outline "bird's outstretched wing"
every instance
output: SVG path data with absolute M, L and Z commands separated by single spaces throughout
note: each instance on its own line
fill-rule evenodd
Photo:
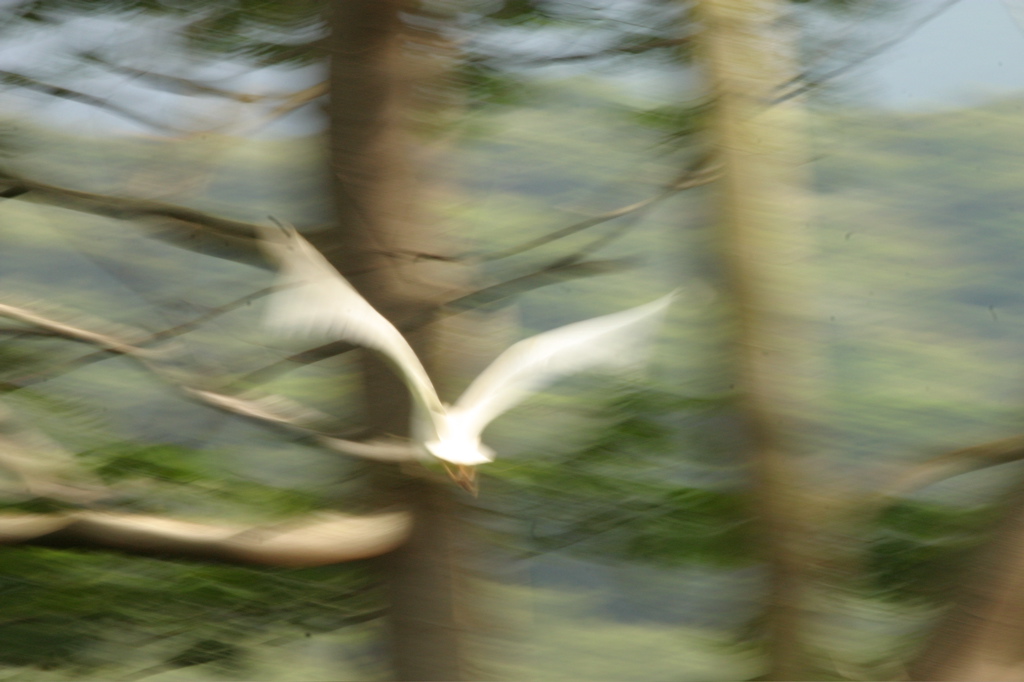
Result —
M 502 354 L 472 382 L 450 411 L 475 434 L 479 434 L 489 422 L 534 392 L 566 375 L 600 367 L 628 367 L 643 363 L 651 336 L 660 324 L 666 310 L 677 294 L 673 293 L 647 304 L 617 313 L 575 323 L 543 333 L 516 343 Z
M 261 245 L 270 257 L 279 264 L 279 290 L 270 297 L 265 320 L 267 326 L 291 335 L 347 341 L 373 349 L 383 354 L 401 375 L 416 401 L 433 415 L 444 411 L 423 365 L 402 334 L 355 290 L 316 249 L 292 227 L 265 227 Z

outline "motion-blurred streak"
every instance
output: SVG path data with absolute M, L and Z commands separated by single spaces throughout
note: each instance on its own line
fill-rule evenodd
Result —
M 174 520 L 160 517 L 92 511 L 76 511 L 71 513 L 50 515 L 0 515 L 0 544 L 30 544 L 54 547 L 114 549 L 137 553 L 240 564 L 252 564 L 298 568 L 326 565 L 374 557 L 392 551 L 405 541 L 411 529 L 411 517 L 405 512 L 393 511 L 362 516 L 325 513 L 286 524 L 271 526 L 247 526 Z

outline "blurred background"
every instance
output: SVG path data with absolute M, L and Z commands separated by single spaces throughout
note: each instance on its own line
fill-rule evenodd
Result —
M 4 0 L 0 5 L 0 626 L 0 680 L 655 680 L 1024 680 L 1024 420 L 1024 234 L 1023 230 L 1024 5 L 1016 0 L 420 0 Z M 681 290 L 654 342 L 636 344 L 641 373 L 588 373 L 556 383 L 496 420 L 483 434 L 498 460 L 480 468 L 476 497 L 458 488 L 435 463 L 375 464 L 328 449 L 321 437 L 407 436 L 407 391 L 350 345 L 276 336 L 260 320 L 275 280 L 257 225 L 293 224 L 410 338 L 447 401 L 511 342 L 565 324 L 623 310 Z M 402 516 L 401 539 L 319 560 L 308 555 L 351 538 L 323 535 L 258 561 L 236 547 L 341 513 L 370 518 L 384 510 Z M 127 540 L 103 523 L 136 524 Z

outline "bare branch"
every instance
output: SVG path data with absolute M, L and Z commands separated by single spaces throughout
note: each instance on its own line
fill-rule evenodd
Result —
M 855 60 L 841 65 L 818 75 L 804 71 L 777 88 L 782 92 L 772 100 L 772 104 L 778 104 L 799 96 L 812 89 L 816 88 L 833 79 L 844 74 L 891 49 L 910 37 L 925 25 L 945 12 L 961 0 L 947 0 L 913 24 L 906 30 L 894 38 L 879 44 L 863 53 Z
M 163 202 L 122 197 L 80 191 L 29 180 L 6 171 L 0 171 L 0 197 L 12 198 L 123 220 L 141 219 L 159 222 L 155 236 L 181 247 L 215 256 L 244 260 L 260 253 L 256 240 L 259 227 L 251 223 L 216 216 L 193 209 Z
M 141 348 L 156 342 L 170 339 L 196 329 L 204 323 L 221 315 L 249 304 L 254 300 L 275 291 L 277 287 L 267 287 L 218 307 L 214 308 L 191 320 L 138 339 L 132 348 Z M 53 363 L 44 370 L 27 375 L 20 376 L 10 384 L 16 389 L 27 387 L 81 367 L 107 358 L 110 351 L 103 349 L 86 354 L 62 363 Z M 50 336 L 64 336 L 53 331 L 39 328 L 26 328 L 8 329 L 0 328 L 0 333 L 23 334 L 42 334 Z M 4 390 L 4 386 L 0 386 L 0 390 Z
M 164 74 L 113 63 L 94 53 L 86 53 L 81 55 L 84 60 L 94 63 L 115 72 L 131 76 L 147 82 L 159 88 L 173 92 L 182 92 L 220 97 L 242 103 L 252 103 L 271 100 L 280 101 L 260 120 L 233 133 L 236 135 L 250 135 L 276 120 L 327 94 L 327 83 L 323 82 L 295 92 L 280 94 L 267 94 L 263 95 L 231 91 L 191 79 Z
M 394 438 L 382 438 L 365 441 L 356 441 L 324 436 L 319 436 L 316 441 L 332 450 L 340 453 L 365 459 L 388 462 L 403 462 L 414 461 L 424 458 L 426 452 L 409 440 Z
M 276 120 L 306 105 L 327 94 L 328 90 L 327 83 L 323 82 L 289 95 L 256 123 L 236 133 L 238 135 L 251 135 Z
M 154 517 L 84 511 L 52 516 L 28 515 L 0 516 L 0 544 L 26 543 L 78 547 L 103 547 L 142 553 L 180 556 L 225 562 L 299 567 L 330 564 L 376 556 L 394 549 L 405 540 L 411 529 L 411 518 L 403 511 L 362 517 L 322 515 L 315 519 L 268 528 L 193 523 Z M 183 386 L 147 360 L 143 350 L 109 335 L 92 332 L 13 306 L 0 304 L 0 312 L 28 324 L 39 326 L 65 337 L 98 345 L 109 351 L 133 357 L 159 377 L 189 394 L 219 407 L 265 421 L 293 425 L 317 416 L 313 411 L 277 397 L 250 401 Z M 0 422 L 0 443 L 3 456 L 1 463 L 21 478 L 29 492 L 63 499 L 69 492 L 87 496 L 90 502 L 103 494 L 54 483 L 49 476 L 54 465 L 38 459 L 49 447 L 10 419 Z
M 342 439 L 317 432 L 312 425 L 327 422 L 330 418 L 324 414 L 279 395 L 266 395 L 254 398 L 230 395 L 178 385 L 185 394 L 208 405 L 235 415 L 257 420 L 262 423 L 284 427 L 307 436 L 313 436 L 316 442 L 333 451 L 350 456 L 388 462 L 406 462 L 420 460 L 426 453 L 408 440 L 385 438 L 362 441 Z
M 231 563 L 295 567 L 320 566 L 374 557 L 394 550 L 405 541 L 412 529 L 409 513 L 396 511 L 363 516 L 352 516 L 334 513 L 314 515 L 291 523 L 267 527 L 249 527 L 238 525 L 201 523 L 173 520 L 161 517 L 88 511 L 78 511 L 59 515 L 0 515 L 0 544 L 32 544 L 63 547 L 116 549 L 136 553 L 181 557 Z
M 719 176 L 719 167 L 705 167 L 707 159 L 701 159 L 696 169 L 688 169 L 678 178 L 651 197 L 578 222 L 559 229 L 511 248 L 484 256 L 481 260 L 488 261 L 497 260 L 520 254 L 552 242 L 572 235 L 586 229 L 647 208 L 681 191 L 714 182 Z
M 48 318 L 26 309 L 8 304 L 0 303 L 0 316 L 8 317 L 40 328 L 55 335 L 99 346 L 107 351 L 122 354 L 145 354 L 150 351 L 132 346 L 114 337 L 80 328 Z
M 898 475 L 878 493 L 879 498 L 890 499 L 902 496 L 946 479 L 974 471 L 1024 459 L 1024 434 L 983 444 L 964 448 L 948 452 L 914 465 Z
M 596 276 L 620 272 L 635 266 L 636 260 L 628 258 L 582 261 L 576 260 L 575 255 L 556 261 L 541 269 L 498 284 L 483 288 L 450 301 L 444 304 L 442 311 L 446 309 L 452 313 L 456 313 L 490 304 L 503 299 L 519 295 L 533 289 L 573 279 Z
M 318 422 L 322 423 L 330 420 L 329 416 L 279 395 L 265 395 L 257 397 L 234 396 L 179 384 L 176 386 L 188 396 L 213 407 L 230 413 L 259 421 L 287 427 L 309 433 L 312 429 L 310 425 Z
M 249 387 L 259 385 L 270 381 L 279 375 L 284 374 L 294 369 L 296 365 L 308 365 L 355 350 L 362 347 L 355 344 L 343 341 L 335 341 L 313 348 L 304 350 L 290 355 L 235 379 L 222 386 L 218 390 L 231 392 L 241 387 Z M 421 323 L 416 325 L 408 324 L 396 324 L 397 328 L 404 333 L 419 327 Z
M 641 54 L 657 49 L 677 47 L 687 44 L 693 40 L 693 36 L 686 36 L 676 38 L 654 39 L 617 45 L 600 50 L 547 56 L 487 56 L 476 61 L 492 61 L 497 60 L 508 61 L 517 66 L 541 65 L 590 60 L 595 59 L 630 54 Z
M 123 107 L 112 101 L 67 88 L 43 82 L 27 76 L 6 70 L 0 70 L 0 81 L 9 85 L 26 88 L 42 92 L 48 95 L 78 102 L 102 109 L 157 130 L 175 132 L 181 132 L 167 124 L 149 118 L 144 115 Z
M 105 351 L 121 354 L 132 358 L 154 375 L 182 392 L 188 397 L 231 413 L 266 422 L 307 430 L 305 424 L 329 420 L 327 416 L 280 396 L 262 396 L 255 398 L 227 395 L 187 385 L 152 361 L 164 354 L 159 351 L 144 349 L 107 334 L 103 334 L 52 319 L 20 307 L 0 303 L 0 314 L 37 326 L 62 337 L 99 346 Z
M 211 95 L 243 103 L 250 103 L 277 97 L 273 95 L 261 95 L 249 93 L 242 93 L 228 90 L 195 80 L 132 67 L 111 62 L 94 52 L 84 52 L 79 55 L 82 60 L 98 65 L 111 71 L 136 78 L 147 82 L 163 90 L 173 92 L 183 92 L 200 95 Z
M 335 451 L 354 456 L 385 461 L 411 461 L 419 458 L 421 453 L 407 442 L 398 443 L 389 441 L 360 442 L 335 438 L 317 432 L 313 425 L 330 421 L 329 416 L 279 395 L 264 395 L 252 397 L 241 395 L 230 395 L 187 385 L 150 361 L 146 351 L 108 335 L 97 333 L 54 320 L 18 307 L 0 304 L 0 315 L 6 315 L 27 323 L 36 325 L 62 337 L 94 344 L 102 347 L 106 351 L 127 355 L 137 360 L 144 368 L 188 397 L 220 410 L 267 424 L 284 427 L 303 434 L 315 436 L 321 444 Z M 31 490 L 40 488 L 41 483 L 30 475 L 34 457 L 46 450 L 37 442 L 35 447 L 25 447 L 26 435 L 20 432 L 20 440 L 4 437 L 4 431 L 15 433 L 13 426 L 7 428 L 0 410 L 0 447 L 0 467 L 5 466 L 24 480 L 26 487 Z M 94 494 L 91 500 L 103 496 Z

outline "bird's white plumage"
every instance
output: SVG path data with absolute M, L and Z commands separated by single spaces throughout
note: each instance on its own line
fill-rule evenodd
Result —
M 286 333 L 345 340 L 374 349 L 389 359 L 408 385 L 418 409 L 414 415 L 413 437 L 429 454 L 456 465 L 473 466 L 494 460 L 494 453 L 480 442 L 481 431 L 496 417 L 562 376 L 603 366 L 611 367 L 635 365 L 643 355 L 637 348 L 643 348 L 674 298 L 674 293 L 643 306 L 561 327 L 515 343 L 474 380 L 453 407 L 443 406 L 420 361 L 399 331 L 370 305 L 295 229 L 266 229 L 263 244 L 268 253 L 280 263 L 280 290 L 271 297 L 265 324 Z
M 637 350 L 644 348 L 676 294 L 670 294 L 653 302 L 628 310 L 567 325 L 518 342 L 503 353 L 475 379 L 449 410 L 450 415 L 458 415 L 460 429 L 478 436 L 488 423 L 535 392 L 564 376 L 600 367 L 628 367 L 641 363 L 645 354 Z
M 424 367 L 402 334 L 363 298 L 312 245 L 293 228 L 265 227 L 261 243 L 268 254 L 279 266 L 279 290 L 270 297 L 265 318 L 265 325 L 294 336 L 344 340 L 376 350 L 389 359 L 405 381 L 420 407 L 429 412 L 444 411 Z

